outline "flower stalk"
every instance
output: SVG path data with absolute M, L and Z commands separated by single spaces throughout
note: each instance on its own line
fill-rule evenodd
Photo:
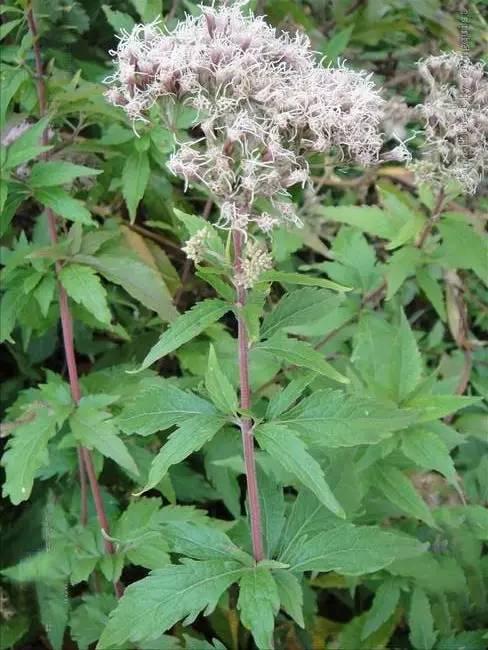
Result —
M 100 489 L 94 469 L 92 456 L 90 450 L 80 446 L 78 453 L 81 499 L 80 514 L 80 522 L 84 525 L 87 520 L 87 476 L 91 490 L 100 527 L 108 535 L 110 531 Z M 67 294 L 62 284 L 58 281 L 58 291 L 64 351 L 67 367 L 71 393 L 74 403 L 78 404 L 81 398 L 81 391 L 74 347 L 73 323 Z M 44 82 L 42 56 L 37 25 L 32 6 L 30 3 L 26 11 L 26 17 L 32 37 L 36 74 L 36 85 L 40 117 L 44 117 L 47 113 L 46 87 Z M 48 229 L 51 242 L 55 245 L 58 241 L 56 215 L 50 208 L 46 207 L 46 212 L 48 220 Z M 114 544 L 104 536 L 104 546 L 107 554 L 115 554 Z M 123 595 L 123 585 L 117 580 L 114 584 L 115 595 L 119 598 Z M 42 145 L 47 146 L 50 142 L 47 128 L 42 135 Z M 56 262 L 55 268 L 58 275 L 62 267 L 60 263 Z
M 262 535 L 260 506 L 257 479 L 253 429 L 251 419 L 243 414 L 240 419 L 248 498 L 249 513 L 253 553 L 256 563 L 264 559 L 264 551 Z M 240 405 L 243 413 L 248 412 L 251 406 L 251 395 L 249 379 L 249 342 L 246 325 L 242 312 L 246 302 L 247 290 L 242 284 L 236 283 L 236 303 L 238 314 L 238 350 L 240 393 Z M 243 233 L 234 229 L 233 236 L 235 277 L 238 278 L 242 274 Z

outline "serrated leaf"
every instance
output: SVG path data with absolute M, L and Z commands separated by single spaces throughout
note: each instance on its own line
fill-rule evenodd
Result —
M 52 187 L 46 188 L 42 187 L 34 188 L 34 197 L 43 205 L 53 210 L 58 215 L 71 221 L 83 224 L 92 225 L 95 223 L 92 218 L 90 213 L 85 206 L 83 202 L 70 196 L 69 194 L 59 187 Z
M 303 367 L 318 373 L 340 383 L 349 383 L 348 378 L 343 375 L 324 359 L 323 355 L 312 347 L 309 343 L 301 340 L 289 338 L 282 336 L 275 336 L 258 345 L 257 348 L 268 352 L 292 365 Z
M 50 305 L 54 298 L 56 286 L 56 281 L 54 275 L 50 274 L 44 276 L 40 283 L 34 290 L 33 295 L 38 303 L 43 316 L 47 316 Z
M 119 254 L 101 254 L 96 256 L 86 255 L 78 255 L 73 258 L 74 261 L 89 265 L 95 269 L 109 281 L 122 286 L 127 292 L 146 307 L 156 312 L 163 322 L 172 322 L 178 316 L 178 312 L 172 303 L 170 294 L 161 276 L 155 269 L 128 255 L 126 251 Z
M 192 453 L 198 450 L 216 434 L 222 427 L 225 423 L 225 419 L 212 415 L 197 415 L 183 423 L 180 427 L 169 436 L 167 441 L 152 462 L 147 482 L 140 494 L 156 486 L 166 474 L 170 466 L 180 462 L 186 458 Z
M 377 466 L 377 473 L 375 478 L 374 485 L 383 495 L 386 499 L 402 511 L 415 518 L 422 520 L 430 526 L 435 527 L 435 523 L 432 514 L 423 499 L 413 486 L 410 480 L 396 467 L 384 463 Z
M 239 582 L 239 596 L 237 606 L 240 612 L 240 618 L 243 625 L 250 630 L 257 646 L 261 650 L 268 650 L 274 647 L 273 636 L 275 617 L 278 612 L 280 604 L 278 589 L 273 577 L 269 570 L 257 566 L 253 569 L 246 571 Z
M 111 611 L 115 609 L 117 601 L 114 595 L 101 593 L 99 594 L 84 594 L 82 604 L 75 608 L 70 617 L 70 632 L 71 636 L 77 644 L 80 650 L 88 650 L 89 646 L 98 640 L 102 632 L 108 621 L 108 616 Z
M 273 573 L 279 596 L 281 607 L 300 627 L 305 628 L 305 624 L 303 614 L 303 592 L 301 584 L 297 577 L 288 571 L 284 571 L 280 570 Z
M 393 253 L 386 267 L 385 273 L 387 282 L 387 292 L 386 299 L 389 300 L 397 293 L 407 278 L 415 274 L 416 268 L 422 261 L 423 253 L 419 248 L 406 246 Z
M 113 648 L 118 650 L 122 645 L 129 641 L 136 645 L 139 641 L 155 639 L 183 618 L 186 624 L 190 624 L 203 609 L 207 615 L 214 610 L 221 595 L 229 586 L 240 578 L 245 570 L 240 564 L 230 561 L 215 560 L 213 561 L 187 561 L 183 564 L 165 568 L 152 572 L 150 576 L 129 586 L 117 607 L 110 615 L 109 623 L 102 634 L 97 646 L 98 650 Z
M 262 324 L 261 333 L 264 338 L 268 338 L 280 330 L 287 331 L 292 331 L 294 326 L 298 326 L 311 323 L 322 318 L 327 313 L 331 303 L 336 302 L 336 296 L 325 289 L 319 289 L 310 287 L 306 287 L 289 293 L 285 295 L 270 313 L 265 316 Z
M 127 205 L 131 222 L 135 220 L 137 208 L 144 194 L 150 175 L 150 167 L 147 152 L 142 152 L 134 151 L 127 159 L 124 166 L 122 174 L 122 192 Z
M 479 403 L 482 398 L 473 396 L 449 395 L 442 395 L 435 394 L 427 395 L 417 396 L 408 401 L 408 406 L 417 410 L 419 415 L 418 422 L 426 422 L 433 421 L 472 405 Z
M 197 415 L 207 415 L 216 414 L 216 409 L 211 403 L 188 391 L 183 391 L 166 379 L 157 377 L 142 382 L 134 395 L 126 400 L 121 413 L 117 419 L 118 424 L 124 432 L 130 434 L 135 433 L 146 436 L 161 430 L 166 429 L 177 424 L 181 425 L 187 420 Z
M 265 557 L 273 558 L 285 521 L 285 504 L 282 487 L 276 483 L 273 479 L 263 472 L 259 470 L 258 475 L 259 498 L 261 513 L 261 520 L 265 549 Z
M 351 288 L 326 279 L 304 274 L 270 270 L 265 272 L 260 275 L 258 283 L 269 282 L 278 282 L 284 285 L 290 284 L 293 285 L 297 285 L 319 287 L 341 292 L 347 292 L 351 290 Z
M 210 344 L 208 358 L 207 369 L 205 377 L 205 386 L 213 402 L 221 412 L 231 414 L 236 413 L 238 406 L 238 400 L 234 389 L 228 378 L 223 372 L 220 366 L 216 355 L 214 346 Z
M 36 589 L 39 606 L 40 617 L 53 650 L 62 650 L 64 634 L 68 621 L 69 604 L 67 586 L 64 582 L 55 583 L 37 582 Z
M 397 233 L 397 225 L 390 215 L 380 208 L 375 206 L 328 206 L 318 208 L 318 213 L 330 220 L 354 226 L 371 235 L 377 236 L 386 239 L 393 239 Z
M 400 588 L 394 580 L 390 579 L 381 583 L 376 591 L 372 606 L 365 618 L 361 635 L 362 639 L 365 639 L 378 630 L 394 613 L 400 599 Z
M 169 327 L 163 334 L 147 355 L 137 372 L 149 367 L 153 363 L 163 357 L 177 349 L 185 343 L 191 340 L 200 334 L 209 326 L 215 322 L 226 313 L 230 309 L 230 305 L 218 299 L 209 299 L 201 302 L 180 316 Z
M 420 288 L 423 291 L 427 298 L 431 303 L 438 315 L 443 322 L 446 322 L 447 317 L 445 303 L 442 289 L 440 285 L 437 281 L 427 269 L 428 268 L 417 268 L 416 274 L 416 278 Z
M 434 470 L 444 475 L 451 484 L 456 484 L 457 478 L 455 467 L 452 459 L 446 446 L 438 435 L 428 430 L 417 429 L 405 432 L 402 437 L 401 449 L 403 453 L 419 467 L 429 470 Z
M 422 553 L 426 547 L 414 538 L 383 530 L 377 527 L 369 526 L 356 526 L 340 522 L 328 530 L 313 536 L 309 540 L 304 539 L 298 544 L 289 549 L 286 556 L 286 561 L 290 565 L 289 570 L 294 572 L 313 571 L 334 571 L 346 575 L 360 575 L 377 571 L 388 566 L 395 560 L 400 558 L 416 556 Z
M 7 158 L 5 164 L 5 169 L 11 169 L 17 167 L 30 160 L 51 149 L 53 147 L 41 145 L 41 140 L 43 132 L 48 127 L 49 118 L 46 117 L 40 120 L 23 133 L 7 148 Z
M 15 506 L 28 499 L 31 493 L 35 476 L 38 470 L 49 461 L 48 443 L 54 436 L 57 430 L 58 416 L 48 406 L 39 407 L 34 418 L 16 428 L 9 440 L 8 450 L 3 455 L 2 464 L 5 468 L 6 479 L 3 485 L 3 495 L 8 497 Z
M 254 561 L 252 557 L 237 547 L 225 533 L 213 527 L 198 524 L 182 522 L 171 523 L 166 527 L 165 532 L 171 544 L 173 552 L 195 559 L 204 560 L 234 560 L 248 566 L 252 565 Z
M 111 9 L 110 5 L 103 4 L 102 7 L 108 22 L 115 31 L 118 32 L 124 31 L 130 33 L 135 25 L 133 18 L 129 14 L 116 10 Z
M 126 446 L 118 435 L 118 430 L 110 413 L 96 408 L 90 403 L 89 398 L 82 398 L 70 421 L 71 430 L 78 441 L 84 446 L 97 449 L 103 455 L 112 459 L 119 465 L 133 474 L 138 475 L 139 471 Z
M 71 263 L 63 266 L 59 274 L 59 278 L 61 283 L 70 297 L 76 302 L 82 305 L 99 321 L 105 324 L 109 324 L 111 320 L 111 316 L 107 300 L 107 294 L 97 274 L 91 267 L 79 264 Z
M 410 629 L 409 639 L 416 650 L 431 650 L 433 647 L 437 638 L 437 634 L 434 630 L 434 622 L 429 600 L 424 591 L 420 587 L 415 587 L 412 594 L 408 616 L 408 621 Z
M 341 517 L 345 516 L 343 509 L 336 499 L 326 481 L 322 468 L 309 453 L 305 445 L 297 435 L 286 426 L 273 423 L 257 426 L 255 433 L 256 438 L 262 448 L 266 451 L 282 466 L 296 477 L 298 481 L 313 492 L 321 502 L 335 514 Z
M 308 373 L 293 379 L 283 388 L 279 390 L 273 395 L 269 401 L 266 412 L 266 417 L 269 421 L 278 418 L 282 413 L 286 411 L 292 406 L 315 377 L 314 373 Z
M 33 187 L 40 187 L 57 186 L 72 182 L 75 178 L 96 175 L 102 173 L 102 170 L 95 169 L 82 165 L 73 164 L 67 161 L 41 161 L 33 165 L 29 180 L 29 184 Z
M 341 391 L 319 390 L 305 398 L 294 407 L 279 417 L 279 421 L 299 432 L 302 437 L 309 445 L 329 447 L 350 447 L 362 444 L 373 444 L 391 436 L 393 432 L 405 428 L 416 420 L 416 412 L 405 409 L 401 410 L 380 401 L 346 394 Z

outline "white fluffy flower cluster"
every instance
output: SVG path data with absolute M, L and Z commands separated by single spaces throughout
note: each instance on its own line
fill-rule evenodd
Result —
M 456 53 L 447 53 L 442 55 L 430 57 L 420 63 L 419 70 L 422 77 L 428 85 L 429 91 L 425 101 L 419 108 L 425 123 L 426 142 L 423 157 L 414 167 L 417 178 L 438 188 L 455 179 L 467 193 L 474 193 L 483 179 L 488 165 L 488 80 L 483 62 L 473 63 L 466 57 Z
M 382 141 L 379 131 L 383 103 L 369 76 L 343 67 L 325 68 L 317 62 L 305 35 L 279 34 L 261 18 L 242 12 L 243 1 L 221 8 L 203 7 L 199 17 L 189 16 L 172 31 L 165 34 L 156 23 L 136 26 L 131 33 L 123 36 L 115 53 L 116 72 L 108 81 L 112 84 L 106 95 L 111 102 L 124 108 L 132 120 L 142 119 L 149 108 L 162 98 L 190 106 L 198 112 L 196 123 L 203 134 L 199 140 L 182 144 L 169 162 L 170 170 L 188 182 L 203 183 L 222 206 L 222 224 L 244 230 L 251 220 L 267 230 L 284 221 L 299 223 L 286 200 L 290 186 L 306 183 L 310 174 L 305 155 L 309 152 L 327 152 L 368 164 L 377 160 Z M 254 206 L 257 198 L 269 206 L 264 214 Z

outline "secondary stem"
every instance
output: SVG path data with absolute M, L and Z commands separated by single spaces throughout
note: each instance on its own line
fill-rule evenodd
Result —
M 240 420 L 247 486 L 253 553 L 256 563 L 264 559 L 264 552 L 262 535 L 260 506 L 257 479 L 252 422 L 248 417 L 242 416 Z M 249 344 L 246 326 L 242 313 L 242 309 L 246 302 L 246 288 L 237 284 L 236 291 L 238 314 L 238 339 L 239 361 L 240 395 L 240 402 L 241 408 L 244 412 L 249 411 L 251 404 L 251 397 L 249 381 Z M 236 277 L 240 275 L 242 260 L 243 234 L 235 229 L 233 233 L 234 255 L 234 266 Z
M 78 452 L 81 497 L 80 520 L 82 524 L 86 523 L 87 515 L 87 503 L 86 474 L 89 481 L 99 523 L 104 532 L 108 535 L 110 534 L 109 525 L 106 515 L 99 485 L 95 474 L 91 452 L 87 449 L 80 446 Z M 73 401 L 78 404 L 81 398 L 81 391 L 74 347 L 73 323 L 66 292 L 63 286 L 58 281 L 58 290 L 64 350 Z M 31 4 L 26 11 L 26 17 L 32 35 L 36 74 L 36 83 L 40 115 L 42 119 L 47 113 L 46 89 L 44 81 L 42 59 L 37 25 Z M 58 239 L 56 217 L 54 213 L 50 208 L 46 208 L 49 234 L 52 243 L 56 244 Z M 107 554 L 115 554 L 113 543 L 104 537 L 104 544 Z M 114 582 L 115 595 L 119 598 L 123 595 L 123 585 L 119 582 Z M 46 129 L 42 136 L 42 145 L 48 145 L 50 140 Z M 60 271 L 60 263 L 56 262 L 56 274 Z

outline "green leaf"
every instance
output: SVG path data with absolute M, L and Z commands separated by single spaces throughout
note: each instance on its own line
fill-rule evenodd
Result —
M 453 395 L 435 395 L 417 396 L 408 401 L 408 406 L 417 410 L 419 414 L 418 422 L 427 422 L 436 420 L 459 410 L 478 403 L 483 399 L 481 397 Z
M 280 602 L 277 586 L 270 571 L 258 566 L 244 573 L 239 583 L 239 596 L 237 606 L 240 612 L 240 618 L 243 625 L 252 632 L 255 643 L 260 650 L 268 650 L 274 647 L 273 636 L 275 617 L 279 610 Z
M 322 468 L 308 452 L 305 445 L 295 433 L 287 427 L 273 423 L 268 423 L 257 427 L 255 434 L 260 446 L 266 451 L 283 467 L 294 475 L 303 485 L 311 490 L 324 505 L 341 518 L 345 516 L 343 509 L 334 496 L 326 481 Z
M 396 294 L 407 278 L 415 274 L 416 268 L 422 260 L 423 254 L 421 250 L 415 247 L 403 247 L 397 251 L 392 255 L 386 268 L 387 292 L 386 300 L 389 300 Z
M 403 453 L 419 467 L 429 470 L 434 470 L 444 475 L 451 484 L 457 484 L 457 477 L 454 463 L 449 453 L 448 449 L 439 436 L 431 431 L 419 429 L 405 432 L 402 437 L 401 449 Z
M 94 169 L 86 166 L 74 164 L 67 161 L 41 161 L 33 165 L 29 180 L 29 184 L 33 187 L 39 187 L 56 186 L 71 182 L 78 177 L 101 174 L 103 170 Z
M 411 482 L 397 467 L 385 464 L 378 465 L 374 482 L 374 486 L 381 492 L 386 499 L 402 511 L 415 518 L 422 520 L 430 526 L 435 527 L 435 523 L 432 515 L 428 507 L 422 498 L 413 486 Z
M 162 378 L 152 378 L 142 382 L 135 394 L 124 403 L 123 409 L 116 421 L 124 432 L 129 434 L 136 433 L 146 436 L 161 430 L 166 429 L 177 424 L 181 425 L 187 420 L 197 415 L 210 415 L 216 413 L 214 405 L 188 391 L 183 391 L 167 380 Z
M 367 613 L 364 623 L 361 636 L 365 639 L 378 630 L 393 615 L 400 600 L 400 589 L 397 582 L 392 579 L 387 579 L 379 585 L 375 595 L 371 609 Z
M 89 397 L 81 400 L 70 420 L 71 430 L 78 441 L 84 446 L 97 449 L 103 455 L 112 459 L 119 465 L 133 474 L 138 475 L 139 471 L 127 448 L 118 435 L 118 430 L 110 413 L 93 407 Z
M 110 6 L 103 4 L 102 7 L 108 22 L 115 31 L 118 32 L 124 31 L 130 33 L 135 25 L 133 18 L 129 14 L 116 10 L 112 10 Z
M 52 187 L 48 188 L 34 188 L 34 197 L 43 205 L 53 210 L 58 215 L 71 221 L 83 224 L 92 225 L 95 223 L 92 219 L 90 213 L 86 208 L 83 202 L 77 199 L 72 198 L 69 194 L 59 187 Z
M 37 582 L 36 589 L 41 621 L 53 650 L 62 650 L 64 634 L 68 621 L 69 604 L 67 588 L 69 587 L 64 582 L 51 584 L 44 582 Z
M 415 587 L 412 594 L 408 616 L 408 621 L 410 629 L 409 639 L 416 650 L 431 650 L 436 642 L 437 634 L 434 630 L 434 622 L 428 597 L 421 588 Z
M 173 552 L 195 559 L 204 560 L 234 560 L 248 566 L 252 566 L 254 559 L 235 545 L 224 532 L 210 526 L 196 525 L 192 523 L 180 522 L 171 523 L 166 527 L 165 532 L 171 544 Z
M 86 255 L 78 255 L 73 258 L 74 261 L 89 265 L 95 269 L 109 281 L 122 286 L 124 290 L 146 307 L 156 312 L 163 322 L 172 322 L 179 315 L 172 302 L 168 289 L 161 276 L 155 269 L 130 256 L 126 252 L 121 254 L 101 254 L 96 256 Z
M 56 280 L 54 274 L 49 274 L 44 276 L 42 280 L 34 290 L 33 295 L 38 303 L 43 316 L 47 316 L 49 308 L 54 298 L 56 287 Z
M 416 278 L 420 288 L 423 291 L 442 321 L 445 322 L 447 318 L 444 298 L 441 286 L 434 278 L 424 266 L 423 268 L 417 268 L 416 274 Z
M 186 458 L 192 453 L 198 450 L 216 434 L 222 427 L 225 423 L 225 419 L 212 415 L 197 415 L 184 423 L 175 431 L 169 436 L 167 441 L 153 460 L 146 485 L 139 493 L 140 494 L 156 486 L 166 474 L 170 466 L 179 463 Z
M 276 571 L 273 575 L 275 580 L 282 609 L 301 627 L 305 629 L 305 624 L 303 616 L 303 591 L 300 582 L 296 576 L 287 571 Z
M 113 648 L 118 650 L 129 640 L 133 645 L 144 640 L 153 640 L 184 618 L 186 624 L 192 623 L 202 609 L 208 615 L 214 610 L 222 593 L 242 576 L 245 569 L 236 562 L 219 560 L 207 561 L 187 561 L 183 564 L 168 567 L 152 572 L 150 576 L 129 586 L 126 590 L 116 609 L 111 613 L 109 623 L 102 634 L 97 646 L 98 650 Z
M 291 284 L 326 288 L 341 292 L 347 292 L 351 290 L 351 287 L 347 287 L 326 279 L 298 273 L 294 273 L 270 270 L 260 274 L 259 283 L 270 282 L 278 282 L 284 285 Z
M 209 299 L 201 302 L 180 316 L 169 327 L 162 335 L 157 343 L 150 351 L 144 360 L 137 372 L 149 367 L 153 363 L 163 357 L 177 349 L 200 334 L 208 327 L 230 310 L 230 305 L 218 299 Z
M 28 499 L 31 493 L 35 476 L 38 470 L 48 462 L 48 443 L 55 435 L 57 430 L 58 416 L 48 406 L 42 406 L 37 409 L 34 418 L 16 428 L 9 440 L 7 451 L 3 455 L 2 464 L 5 468 L 6 479 L 3 485 L 3 495 L 8 497 L 15 506 Z
M 271 312 L 265 316 L 262 326 L 261 333 L 264 338 L 268 338 L 280 330 L 293 332 L 293 327 L 311 323 L 322 318 L 328 312 L 330 305 L 336 301 L 336 297 L 327 290 L 308 287 L 288 293 L 285 295 Z
M 238 406 L 237 396 L 233 387 L 227 377 L 223 372 L 220 366 L 216 355 L 214 346 L 210 344 L 207 368 L 205 379 L 205 386 L 213 402 L 221 412 L 231 414 L 236 413 Z
M 82 305 L 99 321 L 105 324 L 109 324 L 111 320 L 111 316 L 107 301 L 107 295 L 96 272 L 90 267 L 74 263 L 69 263 L 62 268 L 59 274 L 59 278 L 69 296 L 76 302 Z
M 318 373 L 340 383 L 349 383 L 348 378 L 341 374 L 331 365 L 326 361 L 321 353 L 316 350 L 307 342 L 278 335 L 271 338 L 257 346 L 257 349 L 263 350 L 292 365 L 303 367 Z
M 426 546 L 411 537 L 383 530 L 377 527 L 359 526 L 340 522 L 326 531 L 319 533 L 307 540 L 303 539 L 287 551 L 286 560 L 290 566 L 289 571 L 319 571 L 323 572 L 334 571 L 346 575 L 360 575 L 377 571 L 388 566 L 397 559 L 416 556 L 425 551 Z
M 380 208 L 375 206 L 328 206 L 318 208 L 318 213 L 330 220 L 354 226 L 369 234 L 386 239 L 393 239 L 397 233 L 397 223 L 391 219 L 390 215 Z
M 306 374 L 291 380 L 284 388 L 279 390 L 273 395 L 269 401 L 266 413 L 266 419 L 271 420 L 278 418 L 282 413 L 286 411 L 292 406 L 315 377 L 314 373 L 306 373 Z
M 136 9 L 140 16 L 143 22 L 149 22 L 153 21 L 162 15 L 163 8 L 162 7 L 162 0 L 130 0 Z
M 70 619 L 70 632 L 71 636 L 77 644 L 80 650 L 88 650 L 92 643 L 96 642 L 99 638 L 108 621 L 108 616 L 111 611 L 115 609 L 117 601 L 114 595 L 101 593 L 99 594 L 86 594 L 82 596 L 83 602 L 72 613 Z
M 214 253 L 223 258 L 225 257 L 225 248 L 217 229 L 205 219 L 196 215 L 186 213 L 176 208 L 173 211 L 178 220 L 183 224 L 190 238 L 193 236 L 204 228 L 207 233 L 207 244 L 209 249 Z
M 51 146 L 44 146 L 40 144 L 43 132 L 47 127 L 50 119 L 47 117 L 40 120 L 27 130 L 8 147 L 7 152 L 7 158 L 5 164 L 5 169 L 11 169 L 17 167 L 30 160 L 51 149 Z
M 285 504 L 282 487 L 275 482 L 273 478 L 261 471 L 258 471 L 259 498 L 261 513 L 261 521 L 265 546 L 265 557 L 271 558 L 274 557 L 275 552 L 285 520 Z
M 279 421 L 299 432 L 307 444 L 328 447 L 351 447 L 362 444 L 373 444 L 391 436 L 393 432 L 405 428 L 416 420 L 416 412 L 405 409 L 401 410 L 378 400 L 351 395 L 346 395 L 343 391 L 318 390 L 298 403 L 295 407 L 280 416 Z
M 149 158 L 146 152 L 142 152 L 134 151 L 127 159 L 124 166 L 122 174 L 122 192 L 127 205 L 131 222 L 135 220 L 137 208 L 143 196 L 149 180 L 150 172 Z

